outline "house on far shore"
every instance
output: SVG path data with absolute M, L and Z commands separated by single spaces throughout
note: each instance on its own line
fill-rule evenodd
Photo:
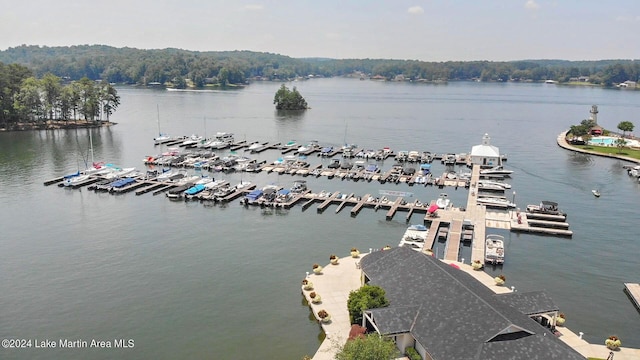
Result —
M 398 247 L 389 250 L 374 252 L 362 258 L 360 262 L 363 282 L 383 288 L 390 303 L 388 307 L 364 310 L 362 326 L 370 332 L 376 332 L 385 337 L 393 339 L 402 353 L 408 347 L 414 347 L 423 359 L 434 360 L 499 360 L 542 359 L 585 360 L 582 355 L 559 339 L 554 327 L 559 309 L 543 291 L 497 294 L 465 272 L 424 253 L 414 251 L 407 247 Z
M 499 151 L 498 147 L 491 145 L 489 135 L 485 133 L 482 139 L 482 144 L 473 146 L 470 154 L 471 163 L 483 167 L 493 167 L 502 165 L 502 158 Z
M 635 89 L 637 84 L 635 81 L 632 81 L 628 80 L 622 83 L 618 84 L 618 87 L 622 88 L 626 88 Z

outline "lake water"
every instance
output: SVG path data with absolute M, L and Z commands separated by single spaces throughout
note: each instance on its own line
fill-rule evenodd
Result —
M 335 206 L 318 215 L 313 208 L 269 212 L 240 206 L 237 201 L 224 205 L 207 205 L 197 202 L 173 202 L 162 196 L 124 194 L 118 196 L 42 185 L 42 181 L 81 169 L 89 147 L 88 130 L 9 133 L 0 133 L 0 221 L 2 225 L 0 262 L 2 297 L 0 331 L 2 338 L 96 340 L 134 339 L 133 349 L 46 349 L 0 350 L 1 358 L 62 359 L 156 358 L 299 359 L 316 351 L 323 334 L 300 296 L 300 281 L 315 262 L 326 264 L 331 253 L 347 256 L 352 246 L 364 250 L 397 244 L 407 225 L 401 212 L 391 221 L 384 220 L 384 212 L 365 209 L 353 219 L 347 209 L 336 215 Z M 374 149 L 388 146 L 397 151 L 468 152 L 488 132 L 492 142 L 508 155 L 507 167 L 515 171 L 510 195 L 520 207 L 546 200 L 558 201 L 574 233 L 573 239 L 506 233 L 506 265 L 489 273 L 505 273 L 508 283 L 521 291 L 546 290 L 567 316 L 567 326 L 593 343 L 602 343 L 611 333 L 619 336 L 625 346 L 640 347 L 640 316 L 622 290 L 624 282 L 638 282 L 638 204 L 640 200 L 640 185 L 628 177 L 621 161 L 573 153 L 560 149 L 555 143 L 558 133 L 588 117 L 591 104 L 599 105 L 599 123 L 609 130 L 640 112 L 639 92 L 578 88 L 539 84 L 450 83 L 446 85 L 421 85 L 338 79 L 320 79 L 294 83 L 313 108 L 300 115 L 280 116 L 271 103 L 280 83 L 257 83 L 236 91 L 179 92 L 119 87 L 123 103 L 111 119 L 117 126 L 92 130 L 95 159 L 143 169 L 142 158 L 163 151 L 152 142 L 159 130 L 174 135 L 236 133 L 236 139 L 277 142 L 318 140 L 322 144 L 338 146 L 346 142 Z M 409 191 L 423 202 L 438 198 L 438 188 L 307 178 L 311 189 L 363 194 L 387 190 Z M 244 174 L 241 178 L 262 185 L 275 183 L 289 188 L 296 178 L 290 175 Z M 445 189 L 456 206 L 466 203 L 467 190 Z M 270 150 L 257 157 L 271 162 L 282 154 Z M 215 175 L 237 183 L 241 174 Z M 442 173 L 444 166 L 433 164 L 434 174 Z M 601 198 L 592 197 L 592 188 L 600 188 Z M 388 160 L 379 165 L 386 171 L 394 162 Z M 410 223 L 421 223 L 421 215 L 414 215 Z M 310 156 L 310 162 L 329 162 Z

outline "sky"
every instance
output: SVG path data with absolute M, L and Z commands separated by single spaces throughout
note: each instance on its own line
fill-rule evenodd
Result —
M 300 58 L 304 57 L 405 59 L 427 61 L 471 61 L 478 60 L 501 61 L 536 59 L 589 60 L 640 59 L 640 42 L 637 35 L 640 24 L 640 0 L 335 0 L 113 0 L 105 1 L 83 0 L 0 0 L 0 50 L 22 45 L 63 46 L 94 44 L 145 49 L 176 48 L 197 51 L 245 50 L 274 53 Z

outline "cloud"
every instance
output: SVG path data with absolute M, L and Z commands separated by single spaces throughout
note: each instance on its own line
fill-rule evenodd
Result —
M 527 0 L 524 6 L 525 6 L 526 9 L 536 11 L 534 10 L 538 10 L 540 6 L 539 5 L 535 0 Z
M 259 11 L 264 9 L 264 7 L 263 5 L 255 4 L 249 4 L 242 7 L 242 9 L 246 11 Z
M 413 15 L 417 15 L 422 14 L 424 13 L 424 9 L 420 6 L 413 6 L 409 8 L 408 9 L 408 13 Z

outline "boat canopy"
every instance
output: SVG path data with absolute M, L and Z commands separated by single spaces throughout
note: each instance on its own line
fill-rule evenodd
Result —
M 262 190 L 258 189 L 251 191 L 250 193 L 245 196 L 247 198 L 251 200 L 255 200 L 262 196 L 263 192 Z
M 135 179 L 133 178 L 125 178 L 123 179 L 119 179 L 112 183 L 112 187 L 117 188 L 121 188 L 135 182 Z
M 185 194 L 188 195 L 194 195 L 204 190 L 205 189 L 205 185 L 201 184 L 196 184 L 190 188 L 186 190 L 185 189 Z
M 420 231 L 425 231 L 429 229 L 424 225 L 417 224 L 415 225 L 411 225 L 408 229 Z

